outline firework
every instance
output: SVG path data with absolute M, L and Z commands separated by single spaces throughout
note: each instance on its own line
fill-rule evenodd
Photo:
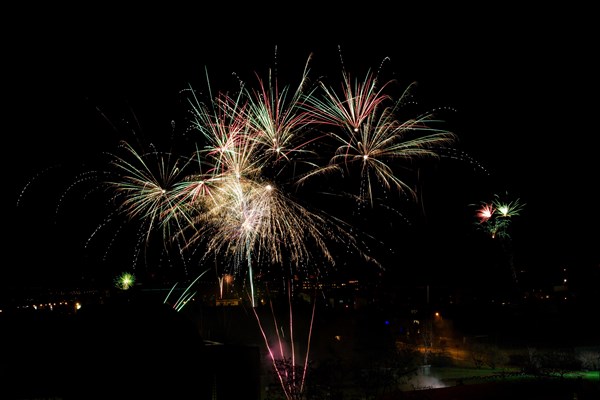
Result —
M 258 143 L 261 148 L 262 156 L 266 162 L 271 161 L 279 165 L 279 161 L 291 162 L 293 158 L 298 160 L 303 158 L 305 152 L 309 152 L 306 148 L 308 143 L 318 139 L 318 135 L 313 134 L 316 130 L 311 129 L 310 115 L 302 109 L 302 100 L 312 95 L 313 91 L 304 91 L 308 78 L 308 69 L 305 68 L 298 88 L 290 94 L 290 86 L 284 86 L 281 90 L 276 77 L 269 73 L 268 85 L 258 76 L 259 90 L 247 90 L 248 107 L 247 114 L 248 123 L 252 133 L 252 139 Z
M 186 288 L 183 292 L 178 298 L 172 305 L 172 307 L 175 311 L 179 312 L 187 303 L 193 299 L 197 292 L 191 292 L 190 290 L 193 286 L 208 270 L 208 269 L 197 276 Z M 172 293 L 175 287 L 179 284 L 176 282 L 165 297 L 162 304 L 167 304 Z
M 268 352 L 268 356 L 273 366 L 273 369 L 286 399 L 303 399 L 307 374 L 309 361 L 310 347 L 316 307 L 316 299 L 313 295 L 307 335 L 306 351 L 304 355 L 304 359 L 300 362 L 297 361 L 298 356 L 295 344 L 294 313 L 292 302 L 293 286 L 289 280 L 287 282 L 287 296 L 288 311 L 287 316 L 289 329 L 287 330 L 280 324 L 274 308 L 272 299 L 269 299 L 269 305 L 274 331 L 275 332 L 274 339 L 269 340 L 264 324 L 256 309 L 252 309 Z M 286 341 L 286 334 L 289 339 Z
M 487 204 L 485 203 L 481 205 L 481 206 L 477 211 L 477 217 L 480 223 L 484 223 L 488 221 L 492 216 L 494 214 L 495 210 L 492 204 Z
M 502 199 L 496 194 L 491 202 L 482 202 L 476 213 L 477 219 L 476 225 L 478 229 L 483 231 L 493 239 L 498 239 L 504 251 L 508 256 L 508 262 L 514 284 L 518 284 L 518 277 L 517 270 L 514 265 L 510 243 L 510 227 L 512 222 L 512 218 L 519 215 L 525 206 L 519 199 L 508 201 Z
M 497 195 L 493 203 L 497 210 L 503 218 L 509 218 L 514 216 L 518 216 L 524 207 L 524 204 L 520 204 L 520 198 L 513 201 L 508 201 L 508 202 L 500 200 L 500 199 Z
M 392 190 L 414 197 L 414 191 L 400 174 L 414 166 L 416 159 L 434 159 L 440 156 L 436 150 L 455 142 L 455 134 L 437 127 L 440 122 L 432 111 L 403 120 L 400 111 L 410 97 L 413 85 L 409 86 L 397 100 L 392 94 L 395 81 L 380 83 L 378 75 L 369 71 L 363 80 L 355 80 L 343 69 L 341 91 L 319 80 L 314 87 L 309 85 L 307 64 L 296 87 L 280 85 L 271 70 L 266 81 L 257 76 L 258 89 L 249 88 L 243 81 L 237 91 L 213 93 L 209 83 L 208 99 L 201 98 L 193 89 L 190 101 L 191 121 L 187 136 L 195 139 L 192 154 L 180 156 L 173 152 L 137 151 L 128 142 L 122 142 L 123 154 L 112 154 L 104 185 L 109 191 L 115 214 L 140 223 L 139 240 L 149 246 L 150 239 L 157 231 L 166 249 L 172 244 L 187 266 L 193 254 L 199 254 L 199 265 L 214 257 L 224 268 L 216 272 L 221 288 L 226 277 L 232 285 L 237 277 L 248 284 L 250 301 L 286 397 L 294 398 L 303 390 L 309 351 L 296 376 L 296 352 L 293 346 L 292 280 L 312 275 L 323 276 L 320 265 L 335 266 L 334 249 L 342 248 L 376 264 L 356 227 L 311 202 L 313 193 L 303 193 L 309 182 L 323 178 L 329 186 L 329 173 L 341 173 L 343 177 L 356 174 L 360 182 L 358 201 L 375 206 L 377 189 Z M 279 339 L 279 356 L 273 352 L 256 309 L 254 285 L 258 275 L 273 280 L 276 273 L 288 296 L 292 372 L 286 379 L 277 361 L 287 359 Z M 519 204 L 494 204 L 483 223 L 488 227 L 491 220 L 503 223 L 521 210 Z M 195 296 L 192 287 L 205 271 L 191 282 L 172 307 L 178 311 Z M 493 218 L 495 210 L 505 210 L 501 218 Z M 505 232 L 504 226 L 498 226 L 495 233 Z M 174 285 L 164 301 L 167 302 L 174 289 Z
M 174 252 L 182 261 L 187 273 L 187 261 L 181 250 L 186 245 L 184 236 L 178 234 L 190 224 L 190 210 L 197 207 L 199 195 L 205 195 L 210 184 L 210 176 L 204 179 L 200 178 L 201 170 L 194 168 L 197 159 L 190 157 L 186 158 L 156 151 L 138 152 L 128 143 L 123 141 L 118 149 L 123 150 L 122 154 L 111 153 L 110 169 L 105 180 L 104 185 L 111 194 L 111 201 L 116 207 L 112 215 L 106 220 L 110 220 L 117 216 L 122 216 L 126 222 L 138 224 L 136 249 L 133 266 L 134 269 L 140 253 L 145 253 L 151 246 L 151 239 L 158 233 L 164 252 L 168 253 Z M 195 175 L 191 178 L 188 171 L 194 171 Z M 193 179 L 193 185 L 185 184 Z
M 327 135 L 333 139 L 337 146 L 327 165 L 310 172 L 303 179 L 313 175 L 334 172 L 358 173 L 360 180 L 360 192 L 358 199 L 362 202 L 368 202 L 373 206 L 374 197 L 373 193 L 375 182 L 387 190 L 394 189 L 414 197 L 415 192 L 397 173 L 397 169 L 420 158 L 438 158 L 435 148 L 452 143 L 455 139 L 455 135 L 449 131 L 433 127 L 439 122 L 431 112 L 404 120 L 399 118 L 399 110 L 410 93 L 412 85 L 396 100 L 385 92 L 395 81 L 387 81 L 380 85 L 375 73 L 368 71 L 363 81 L 353 79 L 344 69 L 341 94 L 321 81 L 323 96 L 310 96 L 305 99 L 305 106 L 315 122 L 331 128 Z
M 116 153 L 110 153 L 110 170 L 97 173 L 93 179 L 102 178 L 101 186 L 108 189 L 111 213 L 88 239 L 88 243 L 101 230 L 119 220 L 138 223 L 133 269 L 141 253 L 150 248 L 151 237 L 159 237 L 166 252 L 176 254 L 187 269 L 194 255 L 202 262 L 211 257 L 222 260 L 218 278 L 230 273 L 234 277 L 252 276 L 257 268 L 274 271 L 279 268 L 288 276 L 324 272 L 307 269 L 336 264 L 332 249 L 342 248 L 357 253 L 371 261 L 365 239 L 354 224 L 346 222 L 340 207 L 335 217 L 313 201 L 317 198 L 309 181 L 327 186 L 338 196 L 345 191 L 335 192 L 344 183 L 342 179 L 329 180 L 329 172 L 339 172 L 344 177 L 356 174 L 360 182 L 358 198 L 361 203 L 375 205 L 377 189 L 415 194 L 410 184 L 399 174 L 413 167 L 415 159 L 439 157 L 438 151 L 456 139 L 452 133 L 436 127 L 439 122 L 431 112 L 404 120 L 400 112 L 411 96 L 412 84 L 396 100 L 393 95 L 396 81 L 380 81 L 379 72 L 368 71 L 362 80 L 354 78 L 346 69 L 342 70 L 341 91 L 319 79 L 313 83 L 309 77 L 309 57 L 296 86 L 281 85 L 271 69 L 266 80 L 256 74 L 256 88 L 240 80 L 238 90 L 223 92 L 214 90 L 208 84 L 208 99 L 189 88 L 190 123 L 185 135 L 194 141 L 190 154 L 180 155 L 173 151 L 137 149 L 123 140 Z
M 316 121 L 300 106 L 299 101 L 310 95 L 302 91 L 306 80 L 306 69 L 298 89 L 288 99 L 289 87 L 280 90 L 276 80 L 270 78 L 268 86 L 259 78 L 259 90 L 253 91 L 242 85 L 239 93 L 232 95 L 218 93 L 211 101 L 201 102 L 195 95 L 192 99 L 193 127 L 207 143 L 200 151 L 199 157 L 212 166 L 207 170 L 211 175 L 210 197 L 202 196 L 190 217 L 191 224 L 183 231 L 188 246 L 196 247 L 202 244 L 207 256 L 218 256 L 226 259 L 230 270 L 224 272 L 239 276 L 241 271 L 249 273 L 249 284 L 253 286 L 254 265 L 288 265 L 290 277 L 317 253 L 330 263 L 335 263 L 329 248 L 329 243 L 341 243 L 358 251 L 357 242 L 348 225 L 329 215 L 313 210 L 291 195 L 286 187 L 294 184 L 293 169 L 289 165 L 303 162 L 303 156 L 312 153 L 308 146 L 322 136 L 312 124 Z M 177 193 L 187 193 L 198 184 L 190 179 L 186 184 L 177 184 Z
M 483 202 L 476 211 L 477 223 L 477 227 L 487 233 L 493 238 L 510 239 L 509 228 L 513 217 L 518 216 L 523 209 L 525 205 L 520 202 L 520 199 L 509 201 L 502 200 L 499 195 L 494 195 L 494 199 L 490 202 Z
M 128 272 L 124 272 L 122 273 L 116 277 L 114 281 L 115 287 L 121 290 L 127 290 L 134 286 L 135 280 L 135 275 L 132 274 Z

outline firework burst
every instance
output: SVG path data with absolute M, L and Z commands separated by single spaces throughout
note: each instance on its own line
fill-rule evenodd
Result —
M 321 81 L 322 96 L 310 96 L 305 99 L 305 106 L 314 122 L 330 128 L 328 135 L 336 144 L 336 148 L 327 165 L 316 169 L 305 175 L 302 179 L 306 179 L 314 175 L 334 172 L 351 174 L 356 173 L 360 178 L 360 188 L 359 201 L 374 204 L 374 187 L 380 186 L 387 190 L 393 189 L 403 194 L 408 194 L 414 198 L 416 192 L 398 175 L 398 170 L 412 164 L 419 158 L 438 158 L 438 153 L 434 150 L 455 141 L 455 134 L 435 127 L 440 121 L 434 118 L 433 113 L 428 113 L 404 120 L 400 118 L 399 111 L 410 95 L 411 84 L 397 100 L 385 91 L 396 82 L 392 80 L 380 84 L 376 74 L 369 70 L 363 80 L 352 80 L 350 74 L 343 70 L 343 80 L 341 94 Z
M 504 201 L 496 194 L 491 202 L 482 202 L 476 212 L 477 221 L 476 224 L 479 229 L 489 234 L 492 238 L 509 239 L 510 237 L 509 229 L 513 217 L 520 215 L 525 205 L 520 202 L 520 199 L 509 201 Z
M 119 148 L 124 154 L 110 154 L 110 170 L 102 173 L 113 209 L 111 215 L 122 215 L 128 222 L 139 221 L 139 248 L 148 248 L 153 233 L 157 231 L 167 251 L 173 247 L 185 266 L 197 253 L 200 266 L 213 257 L 224 267 L 216 272 L 220 284 L 229 276 L 231 284 L 238 277 L 249 286 L 252 308 L 256 308 L 254 286 L 257 275 L 264 280 L 285 282 L 283 289 L 288 295 L 290 333 L 292 337 L 292 280 L 324 276 L 328 266 L 336 265 L 337 249 L 360 255 L 366 264 L 379 264 L 369 254 L 369 247 L 357 227 L 313 204 L 314 194 L 301 191 L 311 187 L 308 182 L 329 177 L 331 173 L 358 177 L 360 188 L 356 197 L 360 204 L 376 205 L 377 190 L 393 191 L 415 197 L 414 190 L 401 175 L 416 165 L 417 160 L 439 158 L 439 151 L 455 141 L 455 134 L 437 127 L 442 122 L 431 112 L 404 119 L 401 112 L 411 95 L 412 84 L 397 99 L 392 94 L 395 80 L 380 82 L 378 73 L 369 72 L 360 81 L 343 69 L 341 90 L 320 81 L 311 87 L 308 77 L 310 56 L 295 89 L 280 84 L 271 72 L 265 81 L 257 75 L 258 89 L 252 89 L 242 81 L 237 91 L 213 93 L 209 83 L 208 98 L 203 100 L 194 90 L 189 90 L 191 114 L 189 136 L 195 141 L 192 154 L 181 156 L 171 152 L 138 152 L 124 140 Z M 296 351 L 291 352 L 291 374 L 286 379 L 276 360 L 287 358 L 282 350 L 276 357 L 269 342 L 265 340 L 287 398 L 296 398 L 304 384 L 308 355 L 296 376 Z M 483 225 L 495 220 L 504 223 L 521 209 L 518 203 L 493 203 Z M 192 282 L 173 306 L 178 311 L 196 294 L 190 288 L 206 271 Z M 494 218 L 494 210 L 504 210 L 501 218 Z M 501 225 L 496 232 L 506 232 Z M 255 309 L 260 329 L 264 331 Z
M 520 215 L 525 205 L 518 199 L 507 201 L 502 199 L 496 194 L 492 201 L 481 203 L 476 212 L 477 221 L 476 224 L 477 228 L 482 231 L 493 239 L 497 239 L 500 243 L 505 253 L 507 253 L 509 266 L 512 276 L 513 281 L 516 285 L 518 281 L 517 269 L 514 264 L 510 243 L 511 239 L 510 232 L 510 228 L 514 217 Z
M 310 123 L 309 114 L 302 110 L 302 99 L 311 96 L 312 90 L 306 91 L 308 76 L 308 68 L 304 69 L 299 86 L 291 94 L 289 86 L 284 86 L 281 90 L 276 76 L 269 72 L 269 77 L 267 85 L 258 75 L 257 79 L 259 88 L 255 90 L 248 90 L 246 96 L 249 101 L 247 120 L 252 133 L 252 137 L 261 147 L 262 156 L 266 164 L 270 160 L 277 165 L 281 161 L 289 162 L 294 158 L 303 158 L 303 152 L 307 152 L 307 144 L 319 138 L 310 136 L 315 131 L 310 129 Z
M 127 272 L 123 272 L 114 279 L 114 283 L 115 287 L 121 290 L 127 290 L 133 287 L 134 284 L 136 279 L 134 274 Z
M 242 82 L 238 94 L 219 93 L 207 101 L 200 101 L 196 95 L 192 97 L 192 115 L 193 127 L 206 144 L 199 152 L 199 158 L 209 165 L 207 172 L 211 177 L 210 196 L 197 196 L 197 206 L 187 213 L 191 225 L 182 230 L 189 248 L 201 246 L 206 249 L 205 255 L 228 259 L 228 270 L 222 272 L 239 276 L 242 271 L 252 273 L 254 265 L 287 266 L 291 277 L 316 254 L 333 265 L 334 259 L 329 248 L 329 243 L 341 243 L 360 252 L 357 240 L 343 221 L 318 211 L 312 210 L 302 201 L 291 194 L 287 187 L 294 184 L 295 165 L 305 161 L 303 156 L 315 154 L 308 147 L 324 136 L 316 129 L 314 119 L 301 106 L 300 101 L 314 91 L 305 92 L 308 70 L 304 69 L 299 87 L 291 94 L 287 85 L 282 90 L 270 73 L 267 85 L 258 77 L 259 90 L 251 90 Z M 184 193 L 197 193 L 198 183 L 191 179 L 177 185 L 178 198 L 183 199 L 187 197 Z M 305 162 L 309 169 L 315 166 L 309 162 Z

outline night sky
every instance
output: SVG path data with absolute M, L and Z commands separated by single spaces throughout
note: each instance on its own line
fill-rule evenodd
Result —
M 437 15 L 435 20 L 422 13 L 406 15 L 396 11 L 378 24 L 378 18 L 361 24 L 359 14 L 350 19 L 306 18 L 297 24 L 264 22 L 254 14 L 245 21 L 242 11 L 233 18 L 220 13 L 224 26 L 214 25 L 214 15 L 200 14 L 198 22 L 155 12 L 152 18 L 135 13 L 114 15 L 107 9 L 94 19 L 89 12 L 72 19 L 54 9 L 55 14 L 24 15 L 16 12 L 12 35 L 3 35 L 4 83 L 4 174 L 8 181 L 4 197 L 5 225 L 1 282 L 4 288 L 61 283 L 90 276 L 89 257 L 81 248 L 103 215 L 75 194 L 61 198 L 78 172 L 93 164 L 103 151 L 111 151 L 120 139 L 138 137 L 160 143 L 185 122 L 188 106 L 180 94 L 190 87 L 206 89 L 205 66 L 214 91 L 235 88 L 236 77 L 253 84 L 255 71 L 262 76 L 275 64 L 280 81 L 295 85 L 311 52 L 313 76 L 340 76 L 340 53 L 346 69 L 362 77 L 368 68 L 377 69 L 386 57 L 385 72 L 404 85 L 417 80 L 417 96 L 426 107 L 446 107 L 452 110 L 443 114 L 457 136 L 464 161 L 444 160 L 423 174 L 420 212 L 413 213 L 413 227 L 397 235 L 409 245 L 396 247 L 394 268 L 419 269 L 418 280 L 429 274 L 466 280 L 494 263 L 473 230 L 472 204 L 506 193 L 527 205 L 512 227 L 512 243 L 518 265 L 542 273 L 566 266 L 584 271 L 599 267 L 600 220 L 596 211 L 599 170 L 597 153 L 597 76 L 592 28 L 579 18 L 586 13 L 513 14 L 508 12 L 472 18 Z M 563 21 L 572 18 L 568 31 Z

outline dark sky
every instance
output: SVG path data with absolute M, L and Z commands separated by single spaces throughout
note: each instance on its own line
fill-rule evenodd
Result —
M 599 169 L 596 124 L 598 83 L 592 29 L 583 10 L 536 12 L 475 13 L 469 18 L 457 10 L 456 15 L 392 12 L 384 18 L 329 18 L 305 9 L 299 22 L 288 22 L 285 16 L 263 20 L 262 13 L 227 15 L 224 9 L 218 16 L 201 13 L 196 21 L 184 14 L 154 12 L 152 18 L 134 12 L 123 14 L 104 9 L 94 18 L 94 10 L 72 18 L 54 9 L 28 16 L 16 11 L 9 35 L 3 35 L 4 68 L 4 171 L 9 183 L 6 190 L 3 283 L 9 287 L 22 278 L 37 281 L 68 279 L 86 262 L 80 251 L 69 251 L 82 246 L 98 220 L 98 212 L 77 204 L 72 197 L 61 198 L 77 172 L 133 131 L 147 138 L 170 134 L 172 120 L 181 125 L 187 106 L 180 93 L 191 85 L 196 89 L 206 84 L 205 66 L 215 89 L 233 88 L 234 72 L 250 83 L 254 72 L 264 73 L 276 62 L 279 79 L 295 84 L 310 53 L 315 74 L 334 75 L 341 71 L 339 48 L 347 70 L 362 74 L 369 68 L 376 69 L 387 56 L 386 71 L 402 83 L 418 81 L 418 94 L 425 103 L 454 109 L 447 121 L 460 140 L 460 148 L 487 169 L 487 173 L 446 162 L 424 183 L 422 227 L 414 234 L 411 261 L 427 263 L 428 274 L 438 269 L 446 276 L 465 262 L 475 269 L 488 264 L 486 252 L 469 248 L 477 243 L 469 229 L 473 221 L 465 221 L 471 203 L 489 199 L 494 193 L 506 193 L 526 204 L 512 235 L 519 262 L 528 269 L 553 271 L 563 265 L 581 268 L 598 268 L 599 218 L 596 212 Z M 67 215 L 70 222 L 61 222 L 60 215 Z

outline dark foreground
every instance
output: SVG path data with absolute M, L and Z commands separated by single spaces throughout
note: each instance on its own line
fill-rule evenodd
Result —
M 600 400 L 600 382 L 595 382 L 579 380 L 563 380 L 553 379 L 551 380 L 534 380 L 530 381 L 469 384 L 443 388 L 421 390 L 401 393 L 385 396 L 380 400 L 501 400 Z
M 74 315 L 65 315 L 55 312 L 25 312 L 0 314 L 0 399 L 28 400 L 137 399 L 260 400 L 260 370 L 258 348 L 251 346 L 215 346 L 213 342 L 203 340 L 194 322 L 161 302 L 134 301 L 115 299 L 108 304 L 84 307 Z M 375 400 L 423 399 L 428 400 L 444 399 L 573 400 L 600 399 L 600 380 L 560 379 L 559 378 L 481 383 L 471 383 L 443 388 L 399 392 L 382 396 Z M 250 335 L 250 330 L 235 328 L 240 335 Z M 357 398 L 344 396 L 343 400 L 354 400 Z
M 83 307 L 77 316 L 35 312 L 1 316 L 0 321 L 0 400 L 15 400 L 170 399 L 211 399 L 216 394 L 219 399 L 233 399 L 235 390 L 246 391 L 248 400 L 258 400 L 258 379 L 250 372 L 258 369 L 250 362 L 256 358 L 246 350 L 230 346 L 226 349 L 204 344 L 194 325 L 167 306 L 130 303 Z M 230 385 L 231 377 L 235 377 L 235 385 Z

